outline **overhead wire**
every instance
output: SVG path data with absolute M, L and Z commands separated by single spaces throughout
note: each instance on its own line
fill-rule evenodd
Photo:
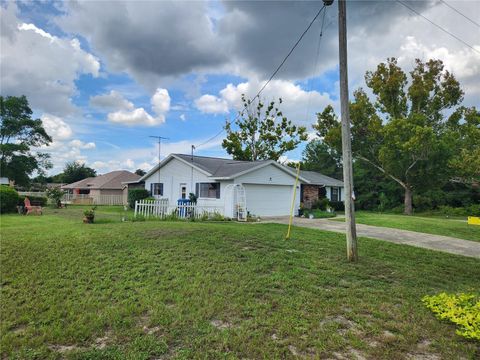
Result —
M 313 71 L 314 71 L 314 78 L 317 73 L 318 62 L 319 58 L 321 41 L 323 36 L 324 26 L 327 9 L 326 7 L 325 10 L 323 14 L 322 22 L 320 28 L 320 32 L 317 45 L 315 60 Z M 308 94 L 308 99 L 305 118 L 305 121 L 308 121 L 308 117 L 310 112 L 311 100 L 312 95 L 311 88 L 312 90 L 311 82 L 313 82 L 313 78 L 309 84 L 307 91 L 309 95 Z
M 471 45 L 469 44 L 459 37 L 450 32 L 441 26 L 437 24 L 419 12 L 408 5 L 402 1 L 398 0 L 395 0 L 399 3 L 411 11 L 420 16 L 436 27 L 465 45 L 474 51 L 480 54 L 480 51 L 476 49 Z
M 260 95 L 277 74 L 290 56 L 302 40 L 306 34 L 320 15 L 322 11 L 326 8 L 325 3 L 321 8 L 316 14 L 307 27 L 302 33 L 298 39 L 290 50 L 265 83 L 251 100 L 252 104 L 256 99 L 258 99 Z M 225 127 L 221 127 L 223 128 L 216 134 L 207 140 L 198 145 L 194 146 L 197 148 L 202 146 L 212 141 L 221 134 L 225 131 Z M 239 112 L 233 120 L 227 121 L 227 124 L 230 124 L 235 121 L 244 114 L 245 108 L 240 112 Z
M 466 19 L 468 20 L 475 25 L 480 28 L 480 23 L 477 22 L 472 19 L 464 14 L 454 7 L 449 4 L 445 1 L 444 0 L 440 0 L 440 2 L 441 2 L 448 7 L 457 13 L 462 16 Z

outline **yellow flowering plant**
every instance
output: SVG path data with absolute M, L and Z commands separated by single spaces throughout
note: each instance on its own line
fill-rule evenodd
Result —
M 423 296 L 422 301 L 440 320 L 448 320 L 459 326 L 455 333 L 468 339 L 480 340 L 480 294 L 469 294 L 463 293 L 455 294 L 439 293 L 441 294 L 430 296 Z

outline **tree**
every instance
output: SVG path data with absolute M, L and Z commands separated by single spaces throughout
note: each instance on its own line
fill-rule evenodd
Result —
M 222 143 L 222 147 L 237 160 L 253 161 L 270 159 L 276 161 L 285 153 L 296 148 L 299 143 L 307 139 L 306 128 L 301 126 L 294 125 L 291 121 L 286 118 L 272 100 L 264 110 L 265 105 L 262 101 L 258 101 L 258 105 L 254 106 L 251 100 L 242 95 L 243 109 L 235 122 L 239 130 L 233 130 L 231 125 L 228 121 L 225 126 L 227 136 Z M 281 97 L 278 104 L 282 103 Z
M 19 185 L 27 185 L 29 182 L 29 176 L 35 171 L 42 173 L 52 166 L 49 160 L 49 155 L 33 149 L 43 146 L 47 146 L 52 142 L 52 138 L 47 134 L 40 119 L 32 119 L 32 111 L 25 96 L 18 97 L 10 96 L 4 97 L 0 95 L 0 173 L 11 180 L 13 180 Z
M 47 196 L 51 201 L 54 206 L 59 207 L 61 207 L 58 205 L 61 205 L 61 200 L 63 197 L 65 192 L 59 187 L 53 187 L 51 188 L 46 190 L 46 194 Z
M 307 144 L 302 154 L 301 170 L 315 171 L 334 178 L 341 179 L 342 177 L 342 171 L 340 157 L 337 151 L 331 148 L 320 140 L 316 139 Z
M 455 140 L 449 125 L 456 119 L 458 124 L 464 112 L 460 112 L 463 93 L 459 83 L 451 73 L 445 70 L 441 60 L 430 60 L 425 63 L 417 59 L 415 67 L 410 73 L 410 84 L 405 73 L 397 64 L 396 58 L 389 58 L 386 63 L 380 63 L 375 71 L 368 71 L 365 77 L 366 83 L 373 93 L 376 102 L 372 103 L 364 90 L 360 88 L 354 92 L 354 99 L 350 105 L 350 113 L 352 124 L 352 152 L 355 159 L 368 163 L 386 176 L 400 185 L 404 192 L 404 212 L 411 215 L 413 210 L 412 200 L 414 192 L 444 185 L 451 175 L 449 160 L 455 152 L 454 144 Z M 324 138 L 325 143 L 333 149 L 340 150 L 341 132 L 340 125 L 331 107 L 327 107 L 322 113 L 317 115 L 317 123 L 314 127 Z M 452 114 L 447 117 L 447 112 Z
M 453 141 L 457 150 L 449 161 L 449 164 L 453 170 L 452 181 L 464 184 L 471 185 L 478 187 L 480 186 L 480 111 L 473 108 L 460 108 L 455 116 L 451 116 L 448 123 L 453 139 Z
M 62 181 L 69 184 L 82 180 L 89 177 L 95 177 L 97 172 L 93 169 L 86 166 L 82 163 L 73 161 L 66 164 L 63 172 Z
M 143 176 L 147 173 L 145 171 L 141 169 L 137 169 L 135 172 L 135 174 L 140 175 L 138 176 Z

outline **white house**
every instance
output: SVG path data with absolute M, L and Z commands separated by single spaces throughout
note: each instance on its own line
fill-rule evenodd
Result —
M 271 160 L 259 161 L 238 161 L 227 159 L 179 154 L 171 154 L 137 181 L 128 182 L 130 186 L 142 183 L 156 198 L 167 198 L 170 204 L 176 204 L 178 199 L 188 199 L 190 193 L 195 193 L 198 198 L 197 205 L 202 206 L 216 206 L 222 214 L 229 217 L 229 209 L 235 208 L 238 197 L 234 193 L 237 188 L 242 188 L 245 196 L 246 209 L 250 214 L 258 216 L 274 216 L 289 215 L 294 192 L 294 186 L 296 178 L 296 171 Z M 314 172 L 302 171 L 300 175 L 296 193 L 295 208 L 296 215 L 301 201 L 308 197 L 307 201 L 313 202 L 316 198 L 324 196 L 332 200 L 343 201 L 343 182 Z M 242 185 L 237 187 L 232 184 Z

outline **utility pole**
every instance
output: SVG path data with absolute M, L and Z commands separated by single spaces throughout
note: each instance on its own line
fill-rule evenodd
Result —
M 161 153 L 161 140 L 163 139 L 165 140 L 169 138 L 158 136 L 150 136 L 148 137 L 154 138 L 158 140 L 158 196 L 163 195 L 163 188 L 162 190 L 162 194 L 160 194 L 160 186 L 161 182 L 160 175 L 160 171 Z M 155 195 L 154 192 L 155 192 L 155 188 L 152 189 L 153 194 L 151 195 Z
M 347 250 L 347 257 L 349 261 L 354 262 L 358 260 L 357 242 L 353 194 L 353 176 L 352 157 L 349 108 L 348 77 L 347 56 L 347 36 L 346 13 L 346 0 L 338 0 L 338 7 L 339 41 L 339 58 L 340 80 L 341 115 L 342 135 L 343 172 L 345 191 L 345 208 L 346 228 Z

